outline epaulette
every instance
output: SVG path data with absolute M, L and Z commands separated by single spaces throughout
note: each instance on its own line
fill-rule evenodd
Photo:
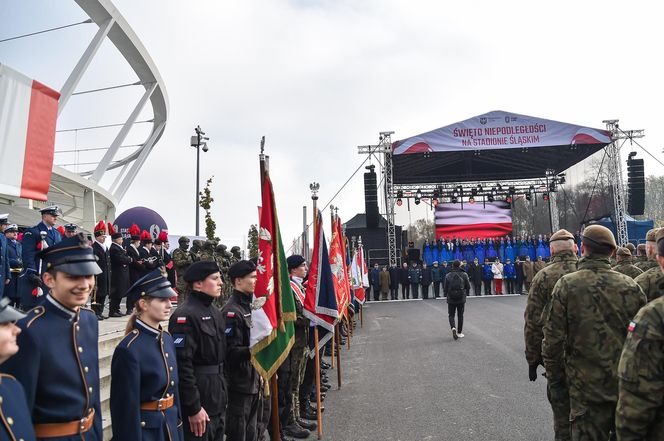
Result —
M 138 329 L 134 329 L 128 333 L 120 342 L 118 346 L 125 344 L 126 344 L 126 349 L 127 347 L 128 349 L 135 339 L 139 336 L 140 332 Z
M 25 319 L 27 323 L 26 324 L 26 328 L 29 328 L 35 320 L 44 315 L 44 314 L 46 310 L 43 306 L 36 306 L 27 312 L 26 315 L 27 315 Z

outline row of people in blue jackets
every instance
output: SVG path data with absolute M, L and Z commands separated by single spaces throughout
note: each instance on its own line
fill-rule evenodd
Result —
M 550 257 L 549 240 L 548 236 L 540 236 L 537 240 L 533 237 L 528 239 L 498 238 L 465 240 L 455 239 L 455 241 L 440 239 L 436 242 L 427 240 L 423 245 L 422 260 L 431 266 L 435 260 L 439 262 L 457 260 L 471 262 L 475 257 L 480 262 L 484 262 L 485 257 L 491 260 L 499 259 L 503 262 L 509 259 L 514 262 L 516 257 L 523 259 L 528 255 L 533 262 L 539 257 L 547 261 Z

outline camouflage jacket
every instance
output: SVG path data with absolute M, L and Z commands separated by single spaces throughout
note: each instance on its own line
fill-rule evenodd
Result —
M 616 414 L 616 431 L 619 439 L 623 441 L 649 441 L 662 440 L 664 435 L 664 297 L 651 302 L 640 310 L 628 328 L 628 333 L 618 368 L 619 386 L 619 396 Z
M 647 259 L 641 260 L 635 263 L 634 265 L 638 267 L 640 269 L 645 272 L 648 270 L 659 266 L 655 258 L 651 259 L 649 258 Z
M 643 291 L 646 296 L 648 301 L 651 301 L 663 295 L 664 293 L 664 274 L 659 266 L 646 271 L 635 279 Z
M 177 273 L 180 278 L 183 273 L 194 261 L 193 256 L 190 251 L 179 248 L 173 251 L 172 256 L 173 263 L 175 267 Z
M 625 260 L 617 263 L 612 269 L 616 271 L 626 275 L 634 279 L 638 276 L 644 272 L 641 269 L 632 264 L 630 260 Z
M 578 412 L 583 403 L 599 403 L 616 402 L 618 397 L 617 366 L 627 332 L 627 327 L 630 321 L 646 301 L 644 294 L 634 280 L 623 274 L 611 270 L 608 258 L 583 257 L 579 262 L 577 271 L 561 278 L 554 288 L 551 301 L 545 313 L 544 326 L 544 337 L 542 353 L 548 381 L 557 384 L 566 384 L 569 390 L 571 412 Z
M 542 314 L 551 298 L 551 294 L 556 283 L 563 275 L 576 271 L 578 259 L 572 251 L 564 251 L 552 256 L 551 263 L 537 273 L 533 279 L 532 284 L 529 291 L 527 303 L 524 315 L 525 323 L 524 329 L 525 345 L 525 353 L 528 364 L 532 366 L 542 364 L 542 358 L 541 354 L 543 333 L 542 332 Z

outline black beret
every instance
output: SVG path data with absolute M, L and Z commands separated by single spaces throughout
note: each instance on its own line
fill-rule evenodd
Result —
M 216 262 L 212 261 L 198 261 L 189 266 L 189 267 L 184 273 L 183 277 L 186 282 L 191 283 L 204 280 L 210 275 L 217 272 L 221 272 Z
M 300 255 L 292 255 L 287 258 L 287 263 L 289 271 L 290 270 L 298 267 L 304 263 L 305 261 L 304 257 Z
M 253 262 L 246 260 L 240 260 L 231 266 L 228 271 L 229 277 L 232 280 L 236 278 L 240 278 L 245 276 L 255 271 L 256 271 L 256 266 Z

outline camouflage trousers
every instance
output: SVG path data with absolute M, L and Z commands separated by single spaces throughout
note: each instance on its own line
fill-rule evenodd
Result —
M 292 389 L 292 397 L 293 403 L 291 409 L 291 413 L 289 418 L 289 422 L 296 422 L 300 417 L 300 409 L 299 390 L 303 380 L 307 359 L 306 353 L 308 352 L 308 348 L 305 346 L 303 347 L 295 346 L 292 348 L 293 364 L 295 367 L 293 374 Z
M 547 397 L 550 403 L 553 413 L 553 421 L 554 425 L 555 441 L 570 441 L 570 420 L 569 422 L 570 411 L 569 394 L 566 386 L 558 387 L 547 381 Z
M 571 437 L 572 441 L 611 441 L 615 440 L 615 411 L 617 403 L 613 402 L 607 403 L 594 403 L 587 405 L 572 403 L 570 415 L 571 433 Z

